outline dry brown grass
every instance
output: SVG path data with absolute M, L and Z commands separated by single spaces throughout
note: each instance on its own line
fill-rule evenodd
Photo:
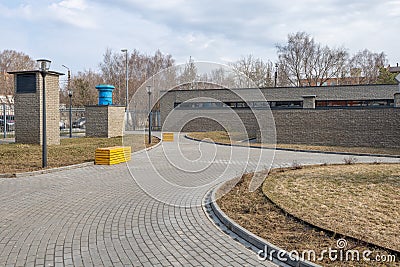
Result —
M 248 186 L 251 179 L 251 175 L 244 175 L 237 185 L 220 199 L 217 202 L 223 211 L 232 219 L 251 232 L 288 251 L 295 250 L 299 251 L 310 250 L 316 251 L 317 255 L 324 249 L 333 248 L 337 248 L 336 243 L 339 236 L 331 236 L 322 231 L 317 230 L 308 226 L 289 216 L 269 201 L 265 196 L 260 188 L 254 192 L 248 192 Z M 332 262 L 326 256 L 323 261 L 315 262 L 324 266 L 400 266 L 399 262 L 393 263 L 370 263 L 363 261 Z M 389 255 L 389 252 L 371 247 L 367 247 L 361 243 L 348 240 L 348 244 L 347 248 L 357 250 L 361 252 L 368 249 L 373 251 L 372 258 L 376 255 Z M 272 176 L 279 174 L 280 170 L 274 170 Z M 232 188 L 228 184 L 226 188 Z
M 400 214 L 400 164 L 376 164 L 372 165 L 362 164 L 338 165 L 299 169 L 272 175 L 267 178 L 263 186 L 264 193 L 274 202 L 288 212 L 301 219 L 328 230 L 350 236 L 392 249 L 400 252 L 400 226 L 399 222 Z
M 188 134 L 188 136 L 198 139 L 202 140 L 205 139 L 211 139 L 216 142 L 225 143 L 223 144 L 238 143 L 245 138 L 245 137 L 238 133 L 231 133 L 230 136 L 227 132 L 221 131 L 213 131 L 211 132 L 193 132 Z M 244 143 L 242 144 L 247 144 L 245 143 Z
M 61 144 L 48 146 L 48 168 L 58 167 L 94 161 L 95 152 L 96 148 L 101 147 L 119 146 L 122 145 L 122 140 L 121 136 L 116 138 L 83 138 L 61 139 Z M 41 168 L 41 145 L 12 144 L 0 144 L 0 173 L 13 173 L 40 170 Z M 131 135 L 124 137 L 124 144 L 132 146 L 132 152 L 143 149 L 147 146 L 146 142 L 147 138 L 142 135 Z M 153 137 L 153 145 L 159 142 L 158 138 Z
M 303 150 L 319 151 L 338 152 L 359 153 L 376 154 L 400 155 L 400 149 L 396 148 L 386 148 L 364 147 L 352 147 L 330 146 L 319 146 L 315 145 L 295 144 L 276 144 L 276 148 L 288 149 Z M 220 143 L 229 144 L 233 144 L 246 146 L 250 145 L 253 146 L 268 147 L 272 147 L 274 146 L 264 144 L 256 143 L 239 142 L 242 138 L 237 138 L 234 133 L 233 136 L 230 140 L 228 133 L 221 131 L 216 131 L 212 132 L 197 132 L 189 133 L 188 136 L 198 139 L 202 140 L 208 138 Z

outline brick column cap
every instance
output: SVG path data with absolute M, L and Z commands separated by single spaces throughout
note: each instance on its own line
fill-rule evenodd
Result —
M 318 96 L 314 95 L 303 95 L 302 98 L 315 98 Z

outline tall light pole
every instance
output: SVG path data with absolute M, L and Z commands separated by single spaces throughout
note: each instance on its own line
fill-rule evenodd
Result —
M 69 68 L 67 66 L 63 65 L 62 66 L 68 70 L 68 77 L 67 90 L 69 98 L 69 138 L 72 138 L 72 97 L 73 93 L 70 87 L 71 72 Z
M 274 87 L 277 87 L 277 79 L 278 67 L 278 63 L 276 63 L 275 66 L 274 81 Z
M 125 108 L 126 112 L 128 109 L 128 96 L 129 98 L 128 91 L 129 93 L 128 88 L 128 78 L 129 80 L 128 73 L 128 50 L 126 49 L 120 49 L 122 50 L 120 51 L 125 53 L 125 63 L 126 79 L 126 91 Z
M 151 87 L 149 84 L 146 88 L 148 95 L 148 100 L 149 112 L 148 116 L 149 124 L 148 143 L 151 144 L 151 138 L 152 140 L 151 135 L 152 122 L 151 109 L 151 93 L 152 95 Z
M 6 113 L 7 115 L 6 108 L 6 103 L 4 103 L 2 104 L 3 110 L 3 128 L 4 132 L 3 134 L 4 136 L 2 137 L 6 138 L 7 136 L 7 117 Z
M 46 103 L 45 82 L 45 78 L 50 68 L 51 61 L 46 59 L 38 59 L 37 61 L 39 65 L 39 70 L 41 74 L 42 78 L 42 84 L 43 82 L 42 89 L 42 168 L 46 168 L 47 166 L 47 138 L 46 111 Z

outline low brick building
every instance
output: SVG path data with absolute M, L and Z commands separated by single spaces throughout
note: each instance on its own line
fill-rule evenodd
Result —
M 276 134 L 276 143 L 285 143 L 323 145 L 387 147 L 400 147 L 400 97 L 398 85 L 357 85 L 353 86 L 291 87 L 252 89 L 217 89 L 195 90 L 172 90 L 164 93 L 160 101 L 161 125 L 169 130 L 188 131 L 207 131 L 224 130 L 221 121 L 226 125 L 237 125 L 238 120 L 244 125 L 250 138 L 260 137 L 262 132 L 267 135 Z M 179 109 L 181 118 L 177 119 L 183 121 L 185 125 L 164 125 L 169 114 L 178 114 Z M 266 117 L 272 115 L 273 119 L 268 120 L 268 125 L 260 125 L 256 119 L 260 112 Z M 221 110 L 226 107 L 235 112 L 237 116 L 228 115 L 221 117 Z M 192 116 L 197 113 L 197 118 Z M 192 114 L 190 118 L 188 114 Z

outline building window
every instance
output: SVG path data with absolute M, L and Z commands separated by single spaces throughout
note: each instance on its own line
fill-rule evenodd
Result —
M 303 102 L 301 101 L 276 101 L 271 103 L 271 107 L 278 108 L 302 108 L 303 104 Z
M 253 103 L 252 101 L 252 106 L 255 108 L 268 108 L 268 106 L 271 106 L 271 102 L 269 103 L 265 101 L 254 101 Z
M 355 107 L 353 108 L 368 107 L 390 107 L 394 106 L 394 100 L 392 99 L 385 99 L 383 100 L 317 100 L 316 103 L 316 107 L 319 108 L 327 108 L 332 107 L 330 108 L 341 107 L 347 108 Z

